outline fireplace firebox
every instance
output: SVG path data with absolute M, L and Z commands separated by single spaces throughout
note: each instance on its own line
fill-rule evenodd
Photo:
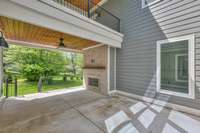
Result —
M 99 87 L 99 79 L 97 78 L 93 78 L 89 77 L 88 80 L 88 85 L 91 86 L 95 87 Z

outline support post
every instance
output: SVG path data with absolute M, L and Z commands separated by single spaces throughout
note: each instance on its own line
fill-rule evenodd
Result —
M 3 49 L 4 48 L 0 47 L 0 97 L 3 96 L 3 87 L 4 77 L 3 64 Z
M 107 46 L 107 92 L 109 95 L 110 91 L 110 46 Z
M 42 91 L 42 77 L 40 77 L 38 83 L 38 93 L 41 93 Z

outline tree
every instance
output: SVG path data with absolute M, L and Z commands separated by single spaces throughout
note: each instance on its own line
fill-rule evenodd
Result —
M 6 50 L 5 59 L 7 63 L 7 70 L 17 67 L 19 69 L 14 69 L 20 72 L 27 80 L 32 81 L 38 81 L 41 76 L 45 78 L 45 79 L 49 79 L 52 76 L 57 75 L 60 73 L 65 71 L 65 69 L 66 61 L 62 52 L 58 52 L 41 49 L 30 48 L 19 46 L 12 45 L 10 48 Z
M 66 53 L 66 60 L 68 61 L 68 65 L 67 66 L 68 72 L 70 72 L 74 75 L 82 75 L 83 60 L 83 56 L 82 54 L 72 53 Z

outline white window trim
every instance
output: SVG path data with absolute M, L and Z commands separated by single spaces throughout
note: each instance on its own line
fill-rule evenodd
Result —
M 194 99 L 195 97 L 195 81 L 194 60 L 195 60 L 194 57 L 195 50 L 194 46 L 195 42 L 195 36 L 193 35 L 187 35 L 189 36 L 185 36 L 174 38 L 158 41 L 157 42 L 157 54 L 156 52 L 157 59 L 157 63 L 156 72 L 157 76 L 156 89 L 158 93 L 161 93 L 171 95 L 182 97 Z M 162 44 L 175 42 L 180 41 L 185 41 L 183 40 L 188 40 L 189 44 L 188 45 L 188 63 L 189 71 L 188 86 L 189 92 L 188 94 L 176 92 L 165 90 L 164 90 L 160 88 L 161 83 L 161 74 L 160 70 L 161 68 L 160 63 L 161 57 L 161 51 L 160 49 Z
M 165 84 L 163 85 L 167 85 L 171 87 L 182 87 L 182 86 L 171 84 L 172 85 Z
M 142 8 L 145 8 L 154 4 L 160 1 L 162 0 L 156 0 L 146 5 L 145 2 L 145 0 L 141 0 L 142 4 Z
M 187 56 L 187 54 L 176 54 L 175 57 L 175 80 L 178 82 L 187 82 L 187 80 L 182 80 L 178 78 L 178 58 L 181 56 Z

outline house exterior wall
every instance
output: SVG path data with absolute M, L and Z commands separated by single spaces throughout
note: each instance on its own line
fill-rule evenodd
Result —
M 141 96 L 160 99 L 160 100 L 164 99 L 172 103 L 194 108 L 200 109 L 200 43 L 200 0 L 163 0 L 146 8 L 142 9 L 141 0 L 111 0 L 106 3 L 105 8 L 109 10 L 121 19 L 121 32 L 125 35 L 123 44 L 121 49 L 117 49 L 117 67 L 116 72 L 117 78 L 116 83 L 117 90 L 135 94 Z M 168 95 L 160 94 L 156 92 L 156 42 L 159 40 L 164 40 L 168 38 L 180 37 L 181 36 L 190 35 L 195 34 L 195 77 L 196 82 L 195 95 L 195 99 L 191 99 Z

